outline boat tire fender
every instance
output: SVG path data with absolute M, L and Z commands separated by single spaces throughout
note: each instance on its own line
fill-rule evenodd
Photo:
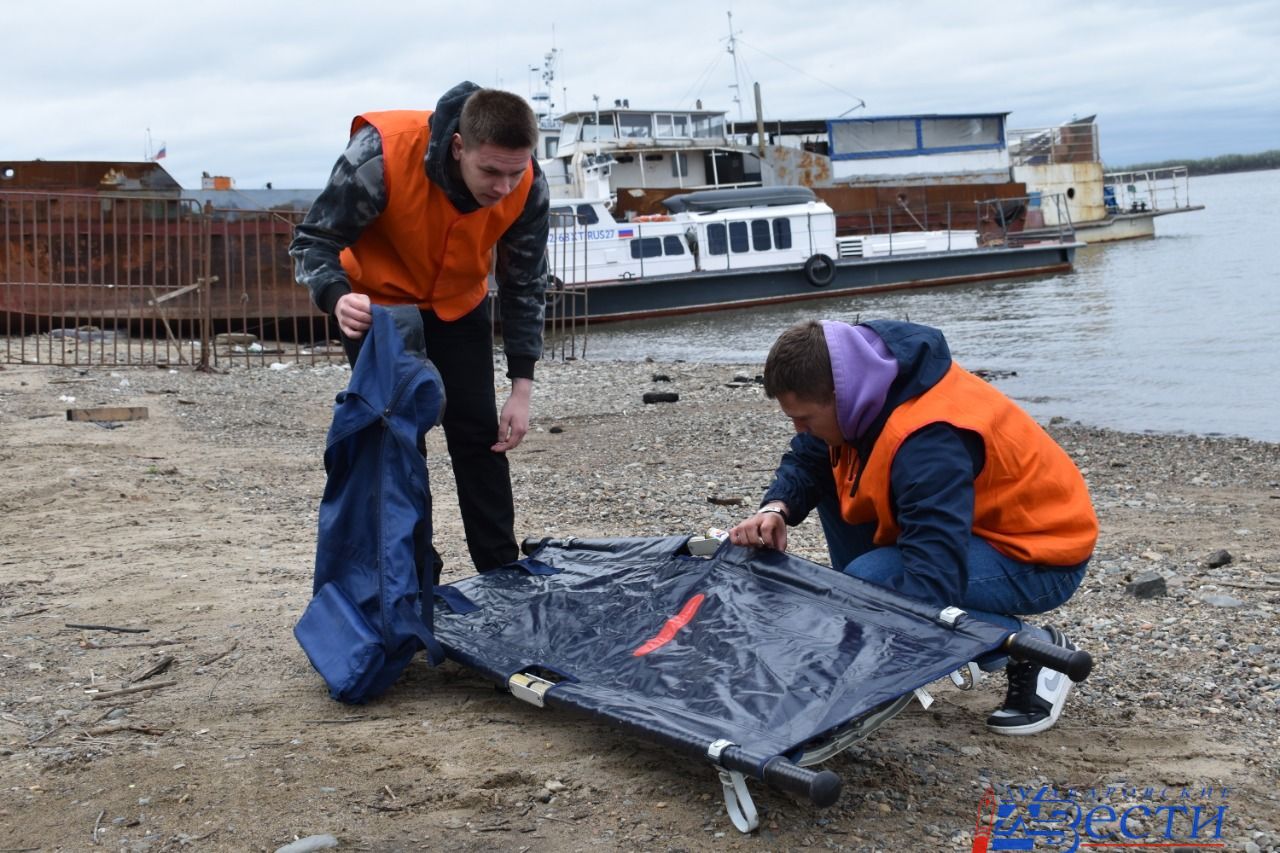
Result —
M 836 270 L 834 261 L 828 256 L 820 252 L 807 259 L 803 267 L 804 274 L 809 283 L 815 287 L 825 287 L 833 281 Z

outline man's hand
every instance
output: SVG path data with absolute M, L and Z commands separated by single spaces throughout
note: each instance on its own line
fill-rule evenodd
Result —
M 336 304 L 334 313 L 343 334 L 352 339 L 360 339 L 371 326 L 372 319 L 370 297 L 364 294 L 348 293 L 340 297 Z
M 533 383 L 531 379 L 525 378 L 512 379 L 512 390 L 500 413 L 498 441 L 490 448 L 494 452 L 506 452 L 518 446 L 526 435 L 529 425 L 530 401 Z
M 765 510 L 780 509 L 784 514 L 788 511 L 786 505 L 780 501 L 773 501 L 731 529 L 729 535 L 730 541 L 735 544 L 752 547 L 767 547 L 782 551 L 786 551 L 787 541 L 787 525 L 784 515 L 778 512 Z

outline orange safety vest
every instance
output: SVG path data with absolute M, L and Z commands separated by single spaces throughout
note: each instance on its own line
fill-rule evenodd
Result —
M 975 504 L 972 531 L 1003 554 L 1024 563 L 1071 567 L 1090 557 L 1097 540 L 1098 523 L 1083 476 L 1065 451 L 1023 410 L 985 382 L 954 363 L 940 381 L 924 393 L 898 406 L 887 420 L 860 473 L 857 451 L 848 446 L 831 450 L 832 463 L 841 501 L 841 516 L 851 524 L 877 523 L 873 541 L 880 547 L 895 544 L 901 532 L 890 502 L 890 468 L 899 448 L 908 437 L 925 426 L 941 422 L 978 433 L 985 444 L 985 465 L 975 481 Z
M 381 135 L 388 204 L 381 214 L 339 258 L 355 292 L 366 294 L 377 304 L 415 304 L 435 312 L 441 320 L 453 321 L 467 314 L 486 299 L 492 247 L 522 213 L 533 181 L 533 168 L 527 169 L 518 185 L 500 203 L 462 215 L 448 199 L 443 189 L 427 178 L 424 160 L 430 136 L 430 111 L 401 110 L 361 114 L 352 121 L 352 134 L 369 124 Z

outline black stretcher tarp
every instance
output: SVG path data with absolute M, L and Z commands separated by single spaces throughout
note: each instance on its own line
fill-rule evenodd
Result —
M 743 759 L 759 768 L 775 756 L 795 756 L 803 745 L 824 739 L 849 723 L 999 647 L 1010 631 L 964 615 L 952 626 L 941 621 L 936 609 L 794 555 L 722 544 L 712 557 L 688 556 L 685 537 L 547 541 L 519 563 L 449 584 L 435 606 L 435 632 L 447 656 L 503 684 L 517 672 L 552 672 L 563 678 L 545 694 L 545 702 L 603 716 L 698 756 L 719 738 L 738 744 Z

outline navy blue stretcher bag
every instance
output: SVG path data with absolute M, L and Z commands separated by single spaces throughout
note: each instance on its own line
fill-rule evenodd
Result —
M 430 498 L 425 460 L 419 448 L 426 432 L 439 423 L 445 401 L 440 375 L 426 356 L 421 318 L 417 307 L 373 307 L 373 322 L 361 349 L 346 390 L 338 394 L 324 454 L 327 480 L 320 508 L 313 597 L 295 628 L 295 637 L 327 684 L 332 698 L 347 703 L 362 703 L 377 697 L 395 682 L 418 650 L 425 648 L 433 665 L 443 660 L 443 652 L 432 633 Z

